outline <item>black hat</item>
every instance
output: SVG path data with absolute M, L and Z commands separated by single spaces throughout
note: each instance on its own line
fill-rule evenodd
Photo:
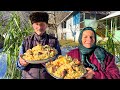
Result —
M 48 19 L 49 17 L 48 13 L 44 12 L 36 12 L 32 13 L 29 17 L 29 19 L 30 19 L 32 24 L 36 22 L 44 22 L 48 23 Z

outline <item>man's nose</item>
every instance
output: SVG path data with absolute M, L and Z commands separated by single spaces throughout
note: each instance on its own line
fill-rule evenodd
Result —
M 42 29 L 41 25 L 38 25 L 39 30 L 41 27 Z

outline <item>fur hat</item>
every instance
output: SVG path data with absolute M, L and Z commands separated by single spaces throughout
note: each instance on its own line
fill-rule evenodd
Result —
M 32 24 L 36 22 L 46 22 L 48 25 L 48 20 L 49 16 L 48 13 L 44 12 L 36 12 L 32 13 L 29 17 L 29 18 Z

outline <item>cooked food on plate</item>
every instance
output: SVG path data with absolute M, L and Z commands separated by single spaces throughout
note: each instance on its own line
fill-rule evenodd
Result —
M 76 59 L 72 59 L 71 57 L 66 55 L 67 56 L 62 56 L 60 55 L 56 60 L 52 61 L 46 63 L 46 68 L 48 72 L 49 74 L 50 72 L 50 75 L 58 79 L 77 79 L 83 76 L 86 72 L 86 70 L 81 62 Z
M 43 60 L 48 59 L 53 57 L 57 54 L 57 50 L 56 49 L 51 47 L 48 45 L 43 46 L 40 44 L 38 44 L 38 45 L 32 48 L 33 49 L 29 49 L 23 54 L 22 58 L 25 60 L 31 60 L 29 61 L 38 60 Z

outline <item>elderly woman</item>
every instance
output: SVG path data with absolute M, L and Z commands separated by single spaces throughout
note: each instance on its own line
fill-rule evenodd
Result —
M 96 34 L 93 28 L 91 27 L 88 27 L 84 28 L 80 33 L 79 38 L 78 42 L 79 40 L 79 45 L 77 49 L 71 50 L 71 51 L 67 53 L 67 55 L 77 59 L 83 63 L 87 71 L 87 72 L 84 76 L 84 78 L 89 79 L 120 79 L 120 73 L 118 68 L 115 63 L 115 57 L 104 49 L 104 48 L 101 47 L 96 45 Z

